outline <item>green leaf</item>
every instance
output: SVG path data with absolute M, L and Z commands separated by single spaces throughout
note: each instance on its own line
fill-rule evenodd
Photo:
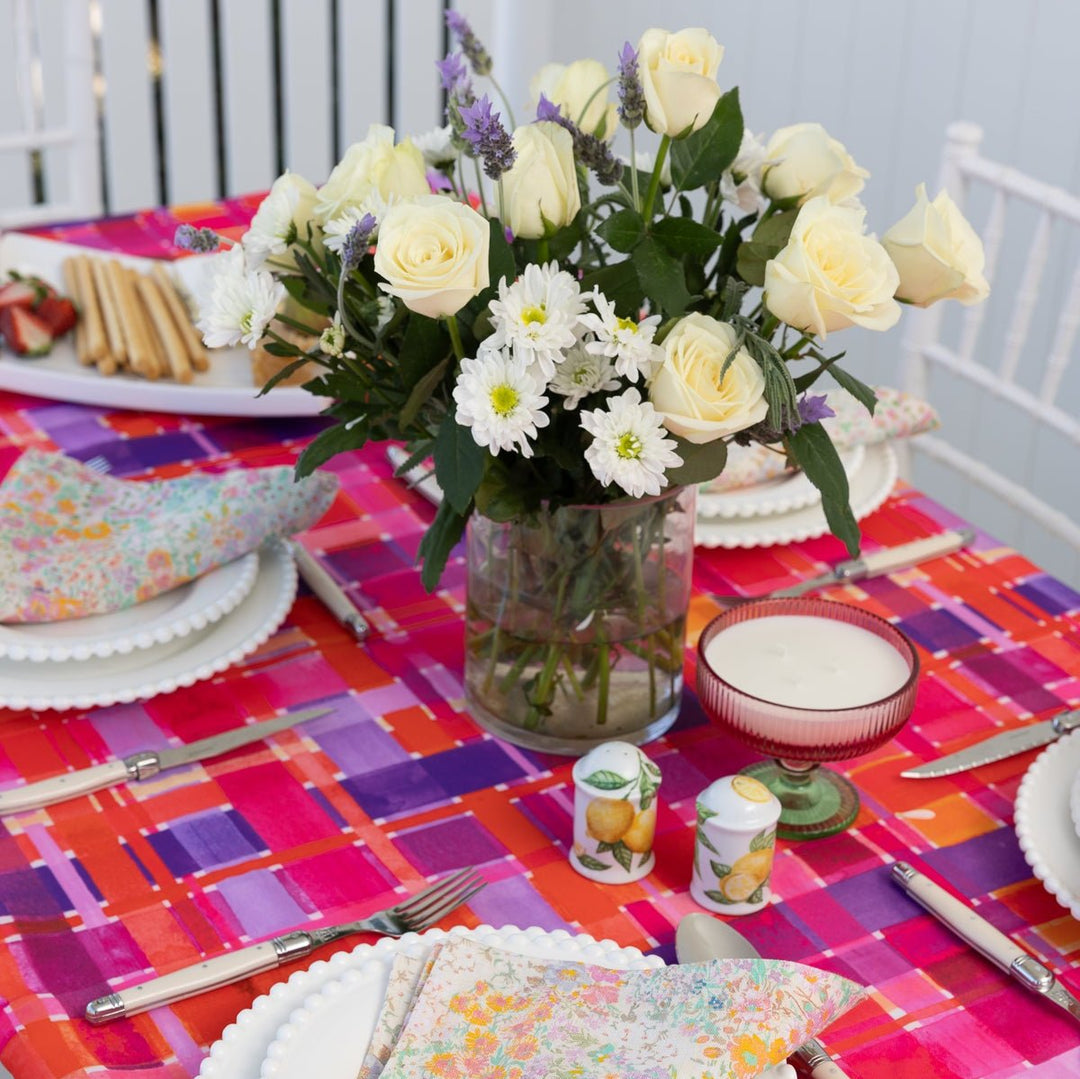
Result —
M 406 390 L 410 390 L 432 369 L 432 365 L 445 356 L 448 344 L 444 330 L 437 320 L 418 314 L 411 314 L 398 351 L 398 373 L 402 384 Z
M 632 316 L 636 318 L 646 295 L 639 281 L 634 260 L 627 259 L 617 263 L 613 263 L 585 275 L 581 283 L 582 292 L 597 289 L 615 305 L 616 312 L 625 316 Z
M 707 123 L 697 131 L 673 142 L 671 146 L 671 165 L 673 182 L 681 189 L 694 189 L 719 178 L 737 157 L 743 136 L 744 126 L 737 87 L 720 97 Z
M 710 860 L 710 866 L 717 879 L 722 879 L 728 876 L 732 873 L 732 866 L 714 860 Z
M 273 341 L 262 344 L 263 350 L 271 355 L 278 357 L 284 357 L 304 355 L 303 351 L 294 345 L 281 343 Z
M 258 396 L 262 396 L 269 392 L 272 388 L 287 378 L 310 361 L 306 355 L 301 355 L 299 358 L 279 369 L 266 383 L 259 392 Z M 269 352 L 269 346 L 265 346 Z
M 775 847 L 775 828 L 771 828 L 764 830 L 753 837 L 750 842 L 749 846 L 750 852 L 773 848 Z
M 678 436 L 672 436 L 677 444 L 677 450 L 684 464 L 667 471 L 666 476 L 670 484 L 687 486 L 712 480 L 722 472 L 726 464 L 727 448 L 726 443 L 720 438 L 705 444 L 692 443 Z
M 730 899 L 721 892 L 714 890 L 706 890 L 704 894 L 715 903 L 726 905 L 731 905 L 734 901 Z
M 753 242 L 771 247 L 778 251 L 787 245 L 792 228 L 798 215 L 798 211 L 793 209 L 777 213 L 760 221 L 753 232 L 752 237 Z
M 701 845 L 714 853 L 719 853 L 713 845 L 704 831 L 704 829 L 699 826 L 697 829 L 697 838 Z
M 340 423 L 323 431 L 304 449 L 297 462 L 296 473 L 299 478 L 305 477 L 337 454 L 362 447 L 368 438 L 369 432 L 367 421 L 362 421 L 348 426 Z
M 478 445 L 473 437 L 470 429 L 459 424 L 452 409 L 445 414 L 437 433 L 433 451 L 436 478 L 446 497 L 457 512 L 467 514 L 483 475 L 486 458 L 491 455 L 486 448 Z
M 700 258 L 706 258 L 723 243 L 723 238 L 718 232 L 692 219 L 671 217 L 662 219 L 653 226 L 652 234 L 669 253 L 677 257 L 688 255 Z
M 697 803 L 697 821 L 699 824 L 703 823 L 717 815 L 716 811 L 707 808 L 700 803 Z
M 647 864 L 652 855 L 652 849 L 641 853 L 638 864 L 640 868 Z
M 594 871 L 603 871 L 613 867 L 611 864 L 602 862 L 584 853 L 580 853 L 575 855 L 579 861 L 584 867 Z
M 596 228 L 596 232 L 615 250 L 626 253 L 632 251 L 645 235 L 645 222 L 637 210 L 625 209 L 611 215 Z
M 504 225 L 498 218 L 490 218 L 489 223 L 490 232 L 489 243 L 489 285 L 497 289 L 500 280 L 505 279 L 509 285 L 516 279 L 517 271 L 513 251 L 506 239 Z
M 618 863 L 623 867 L 626 872 L 630 872 L 632 867 L 633 853 L 620 841 L 613 846 L 611 853 Z
M 859 527 L 851 509 L 847 477 L 837 451 L 825 429 L 818 423 L 804 424 L 795 433 L 785 436 L 785 446 L 792 457 L 822 494 L 822 506 L 831 531 L 845 544 L 849 557 L 858 557 L 860 541 Z
M 435 367 L 431 369 L 416 382 L 399 414 L 401 428 L 405 429 L 413 422 L 422 406 L 427 402 L 443 377 L 450 362 L 451 357 L 446 355 Z
M 877 403 L 877 399 L 874 389 L 846 371 L 833 364 L 828 370 L 833 379 L 844 389 L 864 405 L 872 416 Z
M 418 550 L 418 560 L 423 562 L 421 579 L 427 592 L 433 592 L 437 586 L 451 551 L 464 532 L 467 521 L 467 515 L 457 513 L 448 500 L 444 500 L 440 505 L 432 524 L 423 537 Z
M 765 245 L 756 245 L 750 241 L 744 241 L 738 247 L 736 257 L 736 271 L 739 277 L 749 285 L 760 287 L 764 285 L 766 263 L 777 253 Z
M 593 772 L 582 781 L 600 790 L 615 790 L 627 786 L 632 782 L 621 775 L 610 770 L 601 769 Z
M 605 853 L 611 851 L 616 844 L 604 841 L 597 842 L 597 853 Z
M 766 263 L 773 258 L 786 246 L 798 211 L 793 209 L 778 213 L 759 222 L 750 240 L 743 242 L 738 249 L 736 259 L 737 272 L 748 284 L 760 286 L 764 285 L 765 267 Z
M 762 901 L 763 897 L 764 884 L 757 887 L 745 901 L 747 904 L 755 904 Z
M 669 317 L 681 314 L 693 298 L 686 287 L 684 269 L 681 261 L 668 254 L 656 239 L 650 238 L 645 239 L 635 250 L 632 260 L 643 294 L 660 307 L 664 314 Z

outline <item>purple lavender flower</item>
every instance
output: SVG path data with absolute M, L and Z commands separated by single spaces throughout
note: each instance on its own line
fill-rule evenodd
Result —
M 482 44 L 476 36 L 466 18 L 454 10 L 447 10 L 446 15 L 446 22 L 447 26 L 457 39 L 475 74 L 479 76 L 489 75 L 492 69 L 492 59 Z
M 448 93 L 454 93 L 460 84 L 468 81 L 468 70 L 465 64 L 464 57 L 461 52 L 448 53 L 443 60 L 435 62 L 439 72 L 442 86 Z
M 426 178 L 432 192 L 449 191 L 453 189 L 453 185 L 445 173 L 433 168 L 426 169 Z
M 640 124 L 644 116 L 646 103 L 643 89 L 638 72 L 638 53 L 627 41 L 619 55 L 618 91 L 619 104 L 618 111 L 621 120 L 627 128 L 633 130 Z
M 614 185 L 620 180 L 623 170 L 623 165 L 612 153 L 607 143 L 593 135 L 584 132 L 574 123 L 562 115 L 560 107 L 549 100 L 541 93 L 537 108 L 536 118 L 538 122 L 555 122 L 568 131 L 573 139 L 574 156 L 577 161 L 594 172 L 601 183 L 607 185 Z
M 221 243 L 221 237 L 211 228 L 196 228 L 189 224 L 184 224 L 177 227 L 174 237 L 174 245 L 181 249 L 199 253 L 209 253 L 217 251 Z
M 341 250 L 342 266 L 344 272 L 353 271 L 367 251 L 371 237 L 377 225 L 376 218 L 370 213 L 365 213 L 363 217 L 355 224 L 346 236 L 342 244 Z
M 806 392 L 797 400 L 800 423 L 805 424 L 820 422 L 821 420 L 835 416 L 835 412 L 828 406 L 826 395 L 812 395 Z
M 563 124 L 566 119 L 562 116 L 560 107 L 549 100 L 543 92 L 541 92 L 536 112 L 536 120 L 542 122 L 553 122 Z
M 465 126 L 462 136 L 472 147 L 474 151 L 482 160 L 485 174 L 495 182 L 513 165 L 517 155 L 513 147 L 510 136 L 502 125 L 500 114 L 492 111 L 492 104 L 486 93 L 473 105 L 461 108 L 460 114 Z

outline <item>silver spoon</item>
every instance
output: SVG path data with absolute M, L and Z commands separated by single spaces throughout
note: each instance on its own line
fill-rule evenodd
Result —
M 680 920 L 676 934 L 676 952 L 679 963 L 703 962 L 720 958 L 760 958 L 760 954 L 751 942 L 731 925 L 705 913 L 691 913 Z M 832 1059 L 826 1050 L 814 1038 L 796 1049 L 792 1056 L 808 1069 L 813 1079 L 849 1079 Z

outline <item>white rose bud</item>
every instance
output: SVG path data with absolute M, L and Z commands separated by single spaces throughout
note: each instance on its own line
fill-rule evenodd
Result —
M 655 132 L 675 137 L 689 129 L 698 130 L 707 123 L 720 96 L 720 89 L 717 83 L 717 71 L 724 54 L 724 48 L 704 29 L 692 28 L 673 33 L 656 28 L 645 31 L 639 42 L 639 73 L 644 91 L 646 104 L 646 123 Z
M 776 130 L 765 149 L 766 163 L 763 178 L 763 190 L 768 197 L 776 200 L 797 198 L 801 204 L 814 197 L 825 196 L 833 203 L 840 203 L 855 196 L 862 188 L 870 173 L 856 164 L 841 142 L 833 138 L 819 123 L 800 123 Z
M 826 338 L 827 333 L 853 325 L 878 330 L 890 329 L 900 317 L 900 306 L 893 298 L 900 278 L 883 245 L 864 233 L 865 209 L 832 205 L 823 195 L 809 201 L 799 210 L 786 247 L 765 265 L 765 305 L 770 312 L 794 328 Z
M 373 269 L 384 280 L 379 286 L 388 294 L 398 297 L 412 311 L 433 318 L 454 314 L 489 284 L 489 224 L 486 218 L 466 205 L 440 195 L 427 195 L 409 203 L 399 203 L 390 208 L 381 222 Z
M 558 229 L 568 225 L 580 211 L 580 198 L 573 152 L 573 139 L 568 131 L 554 122 L 539 122 L 517 128 L 511 138 L 517 155 L 514 164 L 503 176 L 501 181 L 504 200 L 501 218 L 517 238 L 541 238 L 544 234 L 544 218 Z
M 319 190 L 314 212 L 316 220 L 321 224 L 341 216 L 347 209 L 354 207 L 373 214 L 380 219 L 389 205 L 400 200 L 421 197 L 430 194 L 423 155 L 408 138 L 395 146 L 393 129 L 384 125 L 372 124 L 365 139 L 352 145 Z
M 538 102 L 541 93 L 550 101 L 561 108 L 562 115 L 579 126 L 582 131 L 593 134 L 603 125 L 603 137 L 609 141 L 613 139 L 617 129 L 617 115 L 615 105 L 609 102 L 607 83 L 611 77 L 602 63 L 594 59 L 580 59 L 569 64 L 551 63 L 544 65 L 531 80 L 529 88 L 533 109 Z
M 663 343 L 664 359 L 650 386 L 649 396 L 665 427 L 673 433 L 693 443 L 704 444 L 752 426 L 765 418 L 768 408 L 764 395 L 765 381 L 759 366 L 745 349 L 740 348 L 721 379 L 721 371 L 737 340 L 733 327 L 704 314 L 690 313 L 673 327 Z
M 984 276 L 985 257 L 981 240 L 946 191 L 942 190 L 932 202 L 927 199 L 925 183 L 916 188 L 916 203 L 910 212 L 885 233 L 882 243 L 898 270 L 900 279 L 897 298 L 924 308 L 942 299 L 955 299 L 966 305 L 982 302 L 989 293 L 989 285 Z

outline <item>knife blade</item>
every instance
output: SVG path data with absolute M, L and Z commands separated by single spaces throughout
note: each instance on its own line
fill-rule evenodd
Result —
M 901 772 L 903 778 L 938 778 L 955 774 L 986 764 L 998 761 L 1050 743 L 1073 730 L 1080 729 L 1080 708 L 1058 714 L 1052 719 L 992 736 L 964 749 Z
M 1046 997 L 1080 1022 L 1080 1001 L 1058 981 L 1052 970 L 996 928 L 973 909 L 960 901 L 906 862 L 898 861 L 891 866 L 891 878 L 910 896 L 975 950 L 1027 989 Z
M 333 710 L 329 707 L 318 707 L 294 713 L 288 713 L 240 727 L 181 746 L 140 751 L 123 758 L 76 770 L 0 792 L 0 815 L 43 807 L 81 795 L 95 792 L 122 782 L 145 780 L 162 771 L 197 761 L 215 757 L 293 726 L 326 714 Z
M 434 471 L 421 465 L 417 465 L 405 472 L 400 478 L 404 480 L 408 486 L 415 490 L 434 505 L 439 506 L 443 499 L 443 492 L 435 478 Z M 386 457 L 396 471 L 409 459 L 410 455 L 403 447 L 393 445 L 386 448 Z

